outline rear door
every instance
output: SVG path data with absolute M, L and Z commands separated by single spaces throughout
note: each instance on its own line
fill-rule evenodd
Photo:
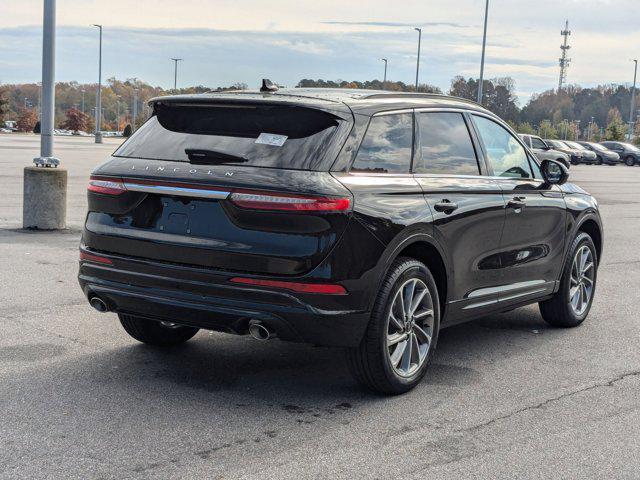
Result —
M 540 296 L 553 291 L 563 265 L 566 224 L 566 205 L 559 187 L 544 184 L 536 161 L 529 157 L 525 149 L 517 138 L 503 126 L 488 116 L 474 114 L 472 118 L 477 130 L 492 179 L 503 191 L 506 208 L 505 226 L 500 245 L 500 259 L 502 278 L 499 294 L 500 302 L 506 304 L 521 302 L 533 296 Z
M 495 306 L 497 299 L 496 286 L 500 284 L 499 265 L 496 260 L 505 219 L 505 207 L 503 195 L 497 183 L 486 175 L 486 168 L 474 145 L 468 119 L 464 112 L 449 110 L 417 110 L 416 115 L 416 152 L 413 169 L 415 178 L 421 186 L 433 216 L 434 236 L 448 254 L 448 263 L 452 266 L 453 290 L 447 294 L 450 301 L 449 315 L 458 319 L 479 315 Z
M 152 118 L 115 152 L 111 160 L 94 171 L 89 189 L 89 208 L 83 238 L 86 247 L 103 252 L 185 265 L 272 275 L 301 275 L 311 270 L 325 258 L 341 236 L 351 218 L 352 200 L 350 192 L 328 173 L 329 168 L 352 126 L 350 111 L 343 115 L 303 106 L 256 103 L 235 104 L 157 104 Z

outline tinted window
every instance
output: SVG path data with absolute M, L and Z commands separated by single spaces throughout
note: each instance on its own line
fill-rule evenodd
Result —
M 372 117 L 367 132 L 363 140 L 351 171 L 382 173 L 408 173 L 410 169 L 413 139 L 413 117 L 411 113 L 401 114 L 383 115 Z
M 178 161 L 190 161 L 185 150 L 203 150 L 216 153 L 242 157 L 248 161 L 236 165 L 261 166 L 305 170 L 320 170 L 326 150 L 332 145 L 333 135 L 339 124 L 339 119 L 323 111 L 300 107 L 257 105 L 253 104 L 237 105 L 210 104 L 190 105 L 156 104 L 154 115 L 128 140 L 116 151 L 115 156 Z
M 463 115 L 459 113 L 419 113 L 416 118 L 419 138 L 419 155 L 414 169 L 416 173 L 475 175 L 479 175 L 479 168 L 474 148 Z
M 525 149 L 507 130 L 495 122 L 484 117 L 473 116 L 483 142 L 487 151 L 488 160 L 493 170 L 495 176 L 499 176 L 521 178 L 531 178 L 532 174 Z
M 540 149 L 544 149 L 546 146 L 544 142 L 540 139 L 535 137 L 531 137 L 531 144 L 533 148 Z

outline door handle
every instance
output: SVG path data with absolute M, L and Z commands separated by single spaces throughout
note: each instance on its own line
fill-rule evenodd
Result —
M 434 205 L 434 209 L 438 212 L 443 212 L 447 214 L 449 214 L 456 210 L 459 206 L 457 204 L 446 199 L 444 199 Z
M 526 203 L 522 197 L 514 197 L 514 198 L 510 200 L 507 204 L 508 207 L 517 210 L 523 209 L 526 207 Z

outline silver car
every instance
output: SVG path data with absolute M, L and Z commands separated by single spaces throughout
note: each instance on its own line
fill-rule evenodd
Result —
M 533 152 L 540 161 L 547 160 L 554 160 L 562 163 L 569 168 L 570 166 L 570 157 L 566 154 L 557 150 L 555 150 L 550 146 L 539 136 L 519 134 L 520 137 L 523 141 Z

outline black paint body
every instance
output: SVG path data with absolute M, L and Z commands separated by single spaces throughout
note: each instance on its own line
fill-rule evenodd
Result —
M 312 195 L 351 197 L 352 210 L 341 213 L 258 212 L 241 209 L 228 200 L 130 192 L 115 198 L 89 192 L 89 207 L 81 250 L 112 260 L 112 266 L 81 260 L 79 280 L 87 298 L 97 295 L 106 302 L 110 310 L 239 334 L 246 333 L 249 319 L 263 320 L 283 339 L 324 345 L 357 346 L 364 334 L 379 287 L 390 264 L 400 255 L 413 256 L 426 263 L 436 278 L 443 310 L 442 327 L 546 299 L 556 291 L 569 244 L 580 228 L 591 233 L 601 255 L 602 227 L 595 199 L 575 185 L 548 186 L 540 178 L 524 180 L 492 176 L 483 146 L 471 132 L 480 163 L 481 176 L 410 174 L 350 173 L 350 168 L 371 117 L 379 112 L 431 110 L 481 114 L 505 124 L 474 103 L 440 96 L 372 94 L 368 92 L 296 90 L 274 94 L 214 95 L 162 98 L 161 102 L 278 102 L 333 112 L 342 120 L 318 172 L 235 165 L 195 166 L 180 162 L 113 157 L 93 172 L 95 176 L 173 181 L 185 184 Z M 271 280 L 339 284 L 349 292 L 345 295 L 296 293 L 280 289 L 234 284 L 228 280 L 237 276 Z M 456 211 L 441 211 L 437 205 L 444 200 L 456 203 Z M 524 209 L 511 208 L 509 200 L 518 197 L 527 203 Z

